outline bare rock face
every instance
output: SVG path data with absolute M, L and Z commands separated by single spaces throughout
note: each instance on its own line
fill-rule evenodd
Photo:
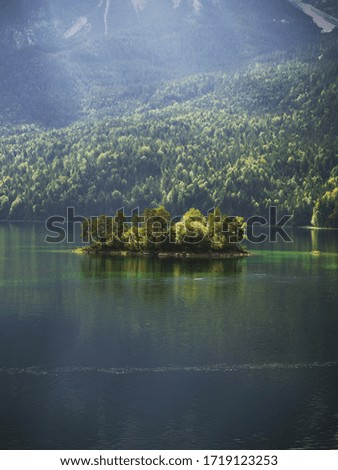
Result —
M 291 4 L 300 10 L 306 15 L 312 18 L 313 22 L 320 28 L 322 33 L 329 33 L 333 31 L 338 25 L 338 5 L 334 4 L 329 0 L 310 0 L 306 1 L 296 0 L 288 0 Z

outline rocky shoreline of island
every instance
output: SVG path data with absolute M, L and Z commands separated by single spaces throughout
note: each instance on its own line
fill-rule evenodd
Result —
M 238 250 L 223 252 L 180 252 L 176 251 L 170 252 L 154 252 L 138 251 L 118 250 L 102 249 L 102 247 L 86 246 L 74 250 L 75 253 L 80 254 L 99 255 L 117 257 L 144 257 L 164 259 L 229 259 L 246 258 L 252 256 L 251 252 L 244 250 Z

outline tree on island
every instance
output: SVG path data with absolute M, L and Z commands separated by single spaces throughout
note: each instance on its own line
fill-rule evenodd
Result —
M 243 240 L 244 234 L 244 219 L 240 217 L 231 217 L 224 215 L 218 207 L 205 216 L 197 208 L 191 208 L 180 218 L 173 218 L 163 205 L 155 208 L 146 208 L 141 216 L 134 214 L 130 217 L 126 217 L 120 209 L 115 216 L 102 215 L 85 221 L 82 226 L 82 236 L 84 241 L 91 243 L 90 250 L 95 251 L 125 251 L 145 253 L 176 252 L 198 253 L 209 252 L 228 252 L 241 251 L 237 244 Z

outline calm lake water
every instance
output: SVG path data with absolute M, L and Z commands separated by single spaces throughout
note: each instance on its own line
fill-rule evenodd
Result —
M 73 254 L 66 245 L 46 245 L 43 241 L 45 233 L 43 225 L 0 224 L 0 449 L 233 449 L 338 448 L 338 231 L 293 230 L 293 244 L 261 245 L 251 258 L 238 260 L 159 260 L 140 258 L 109 258 Z M 310 255 L 311 250 L 321 250 L 321 256 Z

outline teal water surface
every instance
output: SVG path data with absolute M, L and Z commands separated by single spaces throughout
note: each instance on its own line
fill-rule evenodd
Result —
M 8 449 L 239 449 L 338 448 L 338 232 L 294 229 L 292 235 L 294 242 L 252 246 L 253 256 L 247 259 L 229 260 L 187 260 L 97 257 L 71 253 L 72 246 L 44 244 L 44 225 L 4 224 L 0 224 L 0 448 Z M 320 250 L 320 256 L 312 254 L 312 250 Z

